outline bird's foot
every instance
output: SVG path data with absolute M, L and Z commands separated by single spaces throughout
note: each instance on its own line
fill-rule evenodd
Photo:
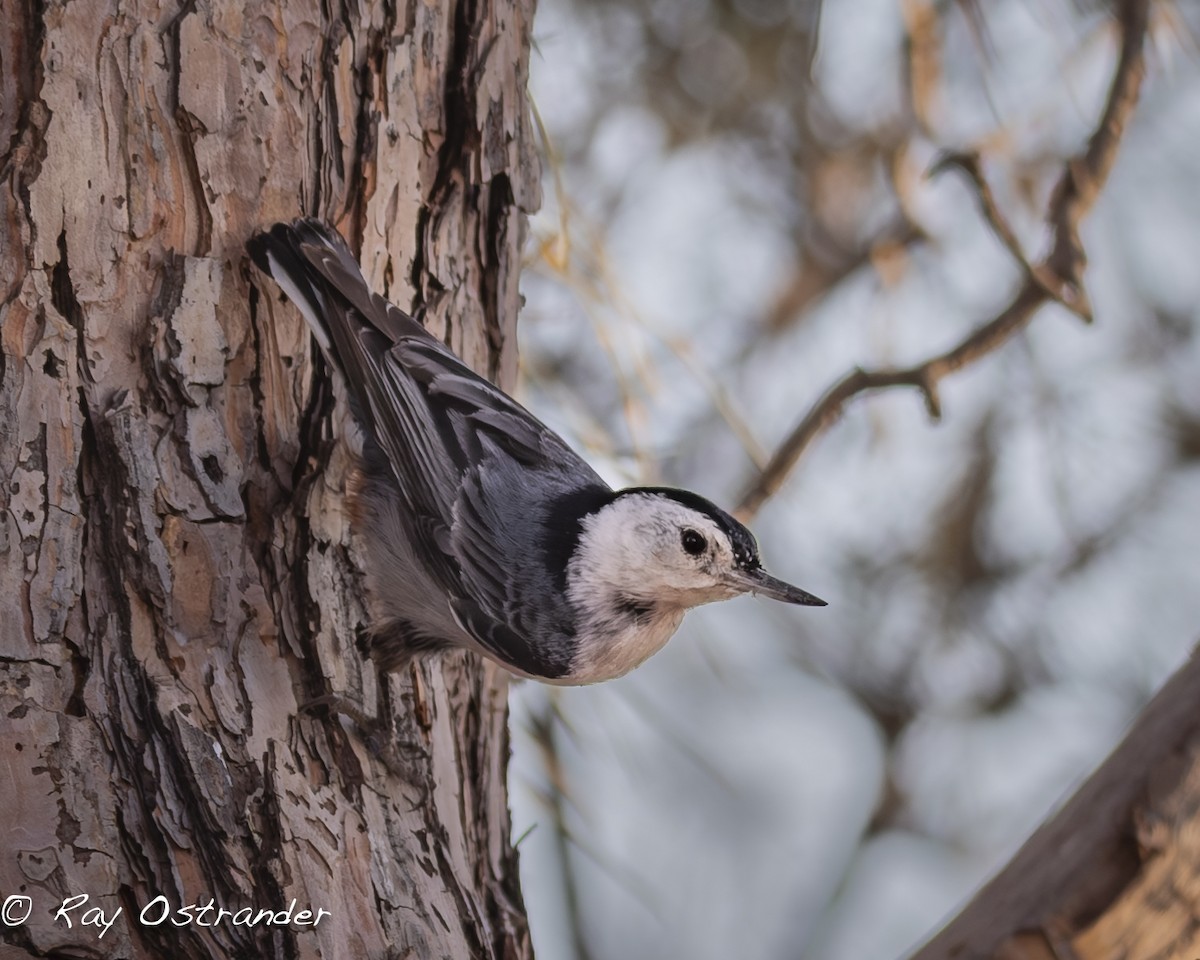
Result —
M 331 717 L 343 717 L 348 721 L 373 757 L 380 761 L 391 774 L 408 783 L 419 783 L 423 778 L 419 770 L 427 764 L 428 752 L 420 741 L 401 739 L 396 728 L 394 715 L 389 712 L 383 717 L 369 715 L 361 705 L 349 698 L 338 694 L 327 694 L 304 703 L 300 708 L 303 713 L 326 713 Z

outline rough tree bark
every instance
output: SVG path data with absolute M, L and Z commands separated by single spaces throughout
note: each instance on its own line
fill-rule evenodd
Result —
M 533 0 L 434 0 L 276 3 L 0 0 L 0 806 L 0 898 L 29 897 L 32 913 L 0 916 L 3 956 L 204 957 L 527 957 L 530 952 L 510 839 L 505 787 L 507 749 L 505 680 L 466 656 L 421 665 L 380 690 L 356 639 L 365 618 L 342 495 L 347 473 L 333 398 L 300 317 L 247 265 L 242 246 L 252 229 L 306 212 L 331 218 L 351 240 L 373 285 L 402 305 L 425 305 L 428 324 L 479 370 L 511 386 L 522 219 L 539 198 L 525 92 Z M 343 722 L 299 709 L 329 691 L 399 716 L 400 734 L 426 750 L 410 782 L 399 781 Z M 288 907 L 328 911 L 317 924 L 247 925 L 215 911 Z M 173 907 L 216 905 L 154 926 L 138 915 L 159 894 Z M 62 901 L 85 894 L 90 900 L 62 914 Z

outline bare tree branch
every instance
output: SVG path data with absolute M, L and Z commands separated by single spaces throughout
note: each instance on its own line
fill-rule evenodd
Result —
M 1144 44 L 1148 25 L 1150 0 L 1121 0 L 1117 12 L 1122 46 L 1102 116 L 1084 151 L 1068 160 L 1051 199 L 1047 220 L 1054 233 L 1049 255 L 1037 265 L 1029 265 L 1007 220 L 998 208 L 976 160 L 967 155 L 949 155 L 938 166 L 953 165 L 963 170 L 973 182 L 986 220 L 1009 251 L 1025 266 L 1025 279 L 1007 308 L 945 353 L 906 369 L 853 370 L 826 392 L 781 444 L 771 459 L 742 495 L 735 513 L 743 520 L 752 517 L 781 486 L 811 442 L 839 419 L 849 401 L 865 393 L 903 385 L 921 390 L 932 419 L 940 418 L 938 387 L 942 378 L 992 352 L 1027 325 L 1041 306 L 1054 299 L 1089 321 L 1092 310 L 1082 282 L 1087 259 L 1079 236 L 1079 224 L 1094 204 L 1112 168 L 1120 141 L 1137 101 L 1145 71 Z
M 964 152 L 950 151 L 941 155 L 929 171 L 929 176 L 935 176 L 952 168 L 960 170 L 968 179 L 975 190 L 984 218 L 998 238 L 1028 276 L 1032 276 L 1040 280 L 1049 295 L 1054 296 L 1054 284 L 1038 276 L 1038 269 L 1027 257 L 1014 230 L 996 201 L 991 187 L 983 173 L 980 158 L 977 152 Z

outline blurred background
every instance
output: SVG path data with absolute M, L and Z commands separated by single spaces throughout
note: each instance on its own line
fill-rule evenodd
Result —
M 1095 324 L 1050 306 L 1003 348 L 942 382 L 943 421 L 933 424 L 914 390 L 863 397 L 815 444 L 753 522 L 768 568 L 831 602 L 819 611 L 745 599 L 694 611 L 666 650 L 626 679 L 584 690 L 515 687 L 512 803 L 534 943 L 540 957 L 894 960 L 916 946 L 983 882 L 1113 746 L 1126 726 L 1200 636 L 1200 18 L 1194 5 L 1155 3 L 1147 83 L 1106 189 L 1083 227 Z M 926 176 L 942 150 L 978 150 L 996 197 L 1032 258 L 1045 252 L 1047 200 L 1065 159 L 1094 128 L 1113 71 L 1118 33 L 1106 3 L 1064 0 L 539 0 L 531 86 L 545 140 L 544 208 L 533 222 L 521 323 L 524 402 L 585 452 L 612 483 L 659 482 L 690 487 L 731 508 L 772 450 L 828 386 L 854 367 L 915 363 L 947 348 L 1004 307 L 1022 279 L 958 172 Z

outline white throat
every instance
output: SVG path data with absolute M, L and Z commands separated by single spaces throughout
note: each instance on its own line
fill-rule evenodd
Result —
M 678 552 L 678 529 L 683 520 L 703 526 L 703 521 L 682 509 L 663 505 L 662 498 L 633 494 L 620 497 L 583 521 L 579 544 L 568 568 L 567 597 L 579 615 L 578 649 L 571 673 L 595 681 L 623 675 L 663 647 L 677 629 L 689 607 L 710 598 L 692 597 L 672 571 L 665 552 Z

